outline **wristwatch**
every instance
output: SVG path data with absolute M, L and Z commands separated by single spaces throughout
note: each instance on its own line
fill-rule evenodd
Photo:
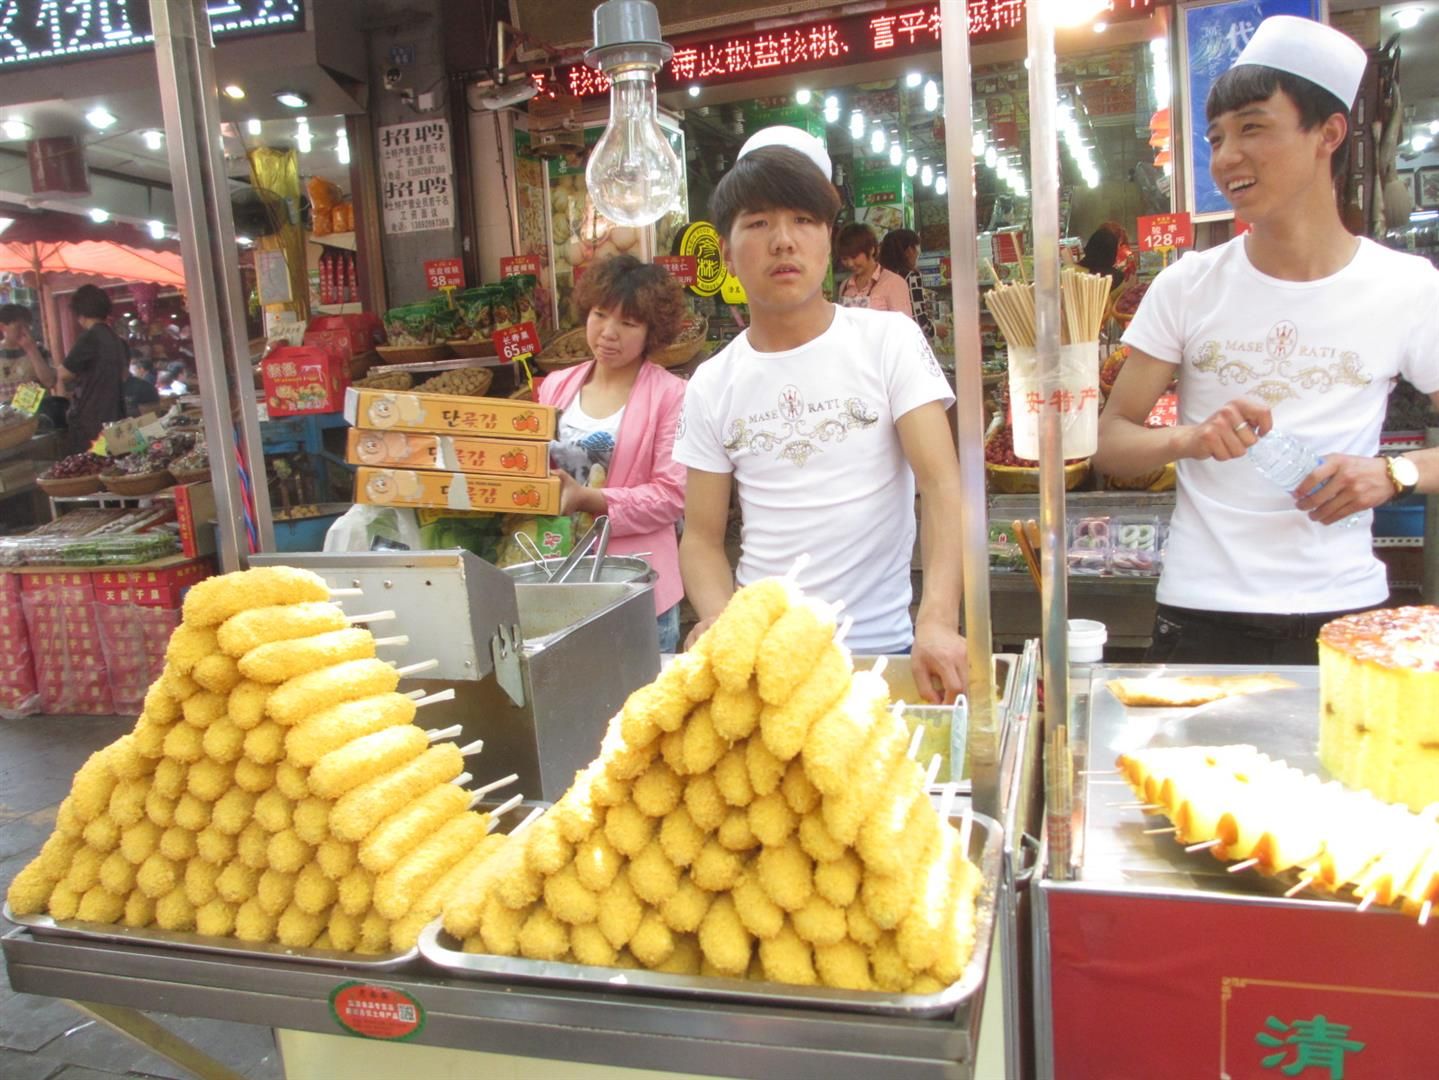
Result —
M 1419 479 L 1419 470 L 1412 460 L 1403 456 L 1390 456 L 1385 459 L 1387 475 L 1394 488 L 1396 498 L 1407 496 L 1415 492 Z

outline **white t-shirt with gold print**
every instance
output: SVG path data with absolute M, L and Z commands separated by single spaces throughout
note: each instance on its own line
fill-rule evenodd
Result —
M 696 370 L 689 382 L 674 449 L 674 460 L 702 471 L 733 474 L 743 518 L 739 584 L 786 573 L 801 553 L 812 557 L 797 581 L 807 592 L 831 602 L 843 599 L 854 624 L 845 644 L 858 653 L 905 651 L 912 643 L 910 565 L 916 529 L 915 484 L 894 424 L 909 411 L 935 400 L 949 406 L 954 396 L 923 334 L 911 319 L 899 313 L 836 306 L 830 328 L 801 348 L 780 352 L 756 352 L 746 332 Z
M 1270 278 L 1251 265 L 1242 236 L 1216 248 L 1187 255 L 1156 278 L 1123 338 L 1126 344 L 1179 368 L 1179 423 L 1200 423 L 1233 398 L 1252 397 L 1271 407 L 1275 429 L 1302 439 L 1319 454 L 1376 455 L 1388 394 L 1400 374 L 1426 395 L 1439 389 L 1439 272 L 1425 260 L 1362 239 L 1354 259 L 1335 275 L 1316 281 L 1294 282 Z M 1369 528 L 1318 525 L 1294 507 L 1292 497 L 1266 481 L 1246 458 L 1224 462 L 1187 460 L 1178 462 L 1178 495 L 1158 598 L 1161 603 L 1196 609 L 1265 613 L 1327 612 L 1380 603 L 1387 594 L 1384 566 L 1374 556 Z

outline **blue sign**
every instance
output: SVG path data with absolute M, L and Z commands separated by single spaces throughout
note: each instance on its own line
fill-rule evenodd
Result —
M 1320 0 L 1231 0 L 1213 4 L 1185 7 L 1184 12 L 1184 48 L 1189 71 L 1186 128 L 1193 213 L 1197 215 L 1220 215 L 1230 212 L 1230 205 L 1210 175 L 1210 150 L 1206 137 L 1205 105 L 1210 89 L 1220 76 L 1230 68 L 1262 21 L 1273 15 L 1293 15 L 1320 21 Z
M 0 5 L 0 70 L 99 56 L 136 49 L 154 43 L 149 0 L 4 0 Z M 304 27 L 303 0 L 210 0 L 206 8 L 215 37 L 297 30 Z

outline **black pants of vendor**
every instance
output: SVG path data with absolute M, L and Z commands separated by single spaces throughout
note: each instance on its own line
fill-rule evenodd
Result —
M 1317 635 L 1324 624 L 1352 612 L 1346 611 L 1284 615 L 1198 610 L 1158 604 L 1152 642 L 1146 654 L 1146 662 L 1233 665 L 1314 665 L 1318 662 Z

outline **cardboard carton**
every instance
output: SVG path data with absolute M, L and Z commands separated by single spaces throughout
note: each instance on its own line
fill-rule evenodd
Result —
M 478 473 L 487 475 L 543 478 L 549 475 L 548 448 L 535 442 L 515 441 L 422 433 L 372 431 L 352 428 L 348 433 L 346 460 L 353 464 L 375 467 L 381 466 Z
M 455 472 L 421 471 L 359 467 L 356 479 L 356 501 L 380 505 L 428 507 L 532 515 L 553 515 L 560 511 L 560 478 L 504 478 Z
M 390 391 L 350 387 L 345 393 L 344 416 L 352 426 L 381 431 L 410 431 L 443 434 L 464 434 L 495 438 L 549 441 L 557 431 L 558 413 L 554 407 L 502 398 L 462 396 L 403 391 Z

